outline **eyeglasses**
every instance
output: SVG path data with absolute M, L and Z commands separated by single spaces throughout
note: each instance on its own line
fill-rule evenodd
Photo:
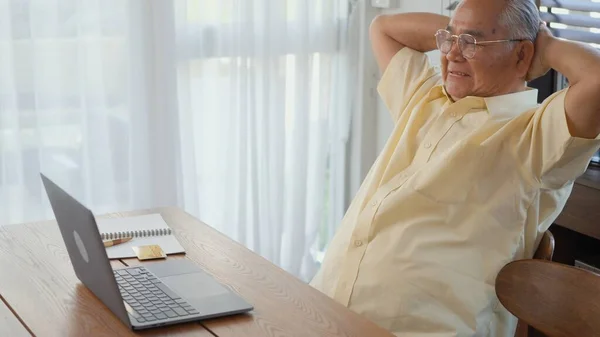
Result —
M 438 49 L 445 54 L 449 53 L 453 47 L 454 39 L 458 39 L 458 46 L 461 53 L 464 58 L 469 59 L 473 58 L 475 55 L 477 50 L 477 46 L 484 46 L 490 44 L 506 42 L 524 41 L 526 39 L 511 39 L 488 41 L 477 41 L 472 35 L 468 34 L 452 35 L 448 30 L 441 29 L 436 32 L 435 36 Z

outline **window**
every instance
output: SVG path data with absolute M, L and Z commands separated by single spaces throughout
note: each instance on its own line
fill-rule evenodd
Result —
M 548 23 L 554 35 L 561 38 L 587 43 L 595 47 L 600 49 L 600 0 L 538 0 L 537 3 L 540 8 L 541 19 Z M 567 78 L 558 72 L 552 71 L 540 82 L 552 86 L 554 92 L 567 87 L 568 83 Z M 597 152 L 592 158 L 591 164 L 600 164 L 600 152 Z
M 194 181 L 198 217 L 294 274 L 311 275 L 314 266 L 306 267 L 312 259 L 318 260 L 339 221 L 333 214 L 343 213 L 338 208 L 344 186 L 338 182 L 336 173 L 346 166 L 341 152 L 347 147 L 340 140 L 344 122 L 348 117 L 348 54 L 345 50 L 350 2 L 346 0 L 188 0 L 174 2 L 176 34 L 177 74 L 181 135 L 189 135 L 193 148 L 189 165 Z M 311 252 L 311 259 L 298 253 L 288 254 L 297 246 L 306 246 Z M 297 258 L 303 259 L 303 272 L 293 270 Z M 278 236 L 283 238 L 281 252 L 276 249 L 280 245 Z
M 549 27 L 554 35 L 560 38 L 587 43 L 597 48 L 600 48 L 600 0 L 535 0 L 540 10 L 541 19 L 548 23 Z M 538 102 L 540 102 L 555 92 L 568 86 L 567 78 L 552 69 L 548 74 L 531 82 L 530 86 L 538 88 L 539 92 Z
M 540 13 L 542 20 L 549 23 L 550 28 L 555 36 L 571 40 L 589 43 L 597 48 L 600 48 L 600 0 L 542 0 L 537 2 L 540 6 Z
M 108 132 L 114 133 L 129 124 L 130 114 L 128 109 L 129 99 L 127 92 L 128 50 L 127 22 L 128 2 L 110 0 L 99 4 L 71 0 L 47 1 L 12 0 L 0 2 L 0 110 L 0 202 L 11 205 L 0 218 L 0 222 L 17 222 L 49 216 L 37 213 L 44 198 L 40 193 L 37 173 L 41 170 L 53 176 L 69 172 L 70 182 L 61 181 L 68 188 L 79 186 L 87 179 L 82 174 L 95 175 L 98 162 L 107 158 L 87 161 L 92 165 L 83 165 L 87 149 Z M 126 176 L 108 180 L 101 175 L 95 181 L 96 191 L 103 191 L 107 188 L 118 190 L 118 203 L 127 200 Z M 116 166 L 126 162 L 122 153 L 114 151 L 111 162 Z M 105 200 L 96 199 L 97 204 L 115 203 L 113 195 Z M 73 188 L 74 194 L 83 199 L 82 189 Z M 123 139 L 111 139 L 116 142 Z M 119 133 L 126 138 L 127 134 Z

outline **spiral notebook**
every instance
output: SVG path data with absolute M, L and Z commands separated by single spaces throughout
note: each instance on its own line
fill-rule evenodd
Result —
M 126 237 L 132 237 L 133 239 L 125 243 L 110 247 L 106 247 L 106 251 L 109 259 L 128 258 L 137 257 L 132 247 L 150 245 L 159 245 L 167 255 L 172 254 L 185 253 L 184 249 L 174 235 L 172 229 L 169 227 L 160 214 L 150 214 L 145 215 L 121 218 L 101 218 L 97 219 L 97 224 L 103 240 L 116 239 Z

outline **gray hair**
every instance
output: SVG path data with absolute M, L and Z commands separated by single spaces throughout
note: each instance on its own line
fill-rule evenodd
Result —
M 505 0 L 506 4 L 504 9 L 499 18 L 499 23 L 505 27 L 510 33 L 510 38 L 519 39 L 526 39 L 531 41 L 535 41 L 539 30 L 539 25 L 541 21 L 537 6 L 533 0 Z
M 541 21 L 537 6 L 534 0 L 505 0 L 505 6 L 499 18 L 499 23 L 509 31 L 511 36 L 508 38 L 515 39 L 526 39 L 535 42 L 539 29 L 539 24 Z M 464 1 L 455 1 L 446 9 L 450 10 L 454 10 L 461 5 Z

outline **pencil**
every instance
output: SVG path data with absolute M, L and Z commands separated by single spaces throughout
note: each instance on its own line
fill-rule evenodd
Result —
M 103 241 L 104 245 L 104 247 L 109 247 L 123 243 L 130 241 L 133 238 L 129 237 L 128 238 L 124 238 L 109 240 Z

